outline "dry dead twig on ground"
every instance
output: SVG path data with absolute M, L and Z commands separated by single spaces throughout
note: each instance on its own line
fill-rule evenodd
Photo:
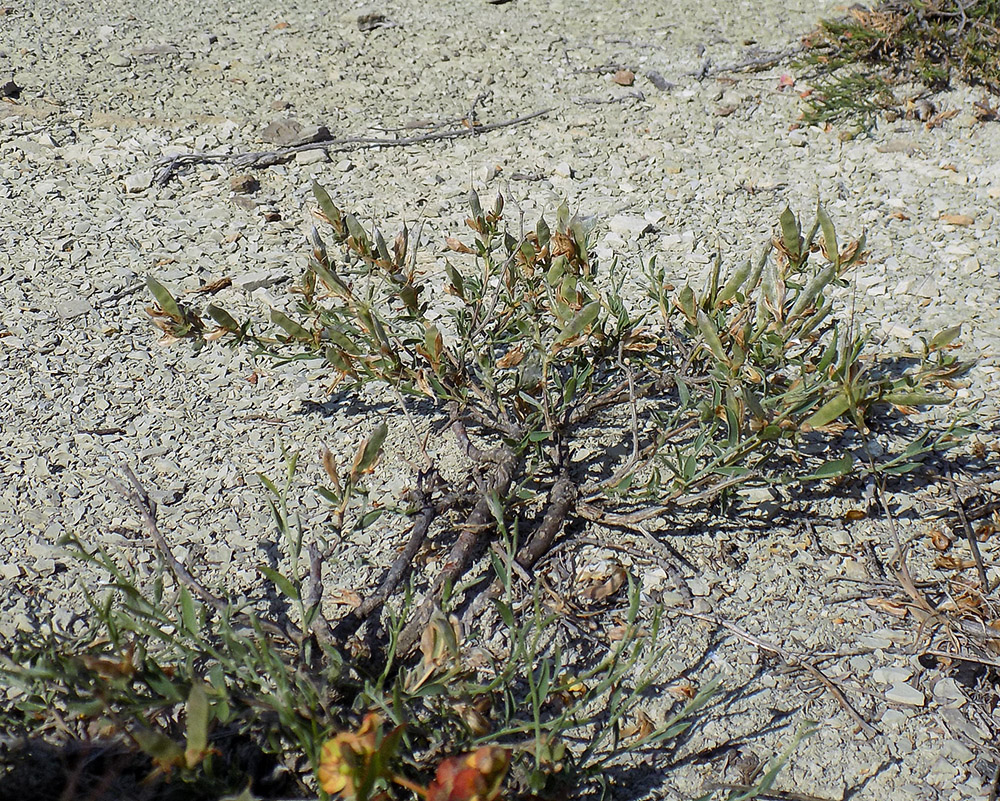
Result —
M 468 126 L 405 137 L 390 138 L 368 137 L 351 137 L 314 142 L 267 151 L 222 154 L 196 153 L 180 154 L 163 158 L 158 161 L 154 184 L 163 187 L 180 170 L 195 164 L 229 162 L 238 167 L 264 167 L 279 163 L 293 157 L 298 153 L 316 150 L 335 152 L 380 148 L 395 148 L 475 136 L 504 128 L 523 124 L 552 112 L 550 107 L 514 118 L 486 124 L 472 124 Z

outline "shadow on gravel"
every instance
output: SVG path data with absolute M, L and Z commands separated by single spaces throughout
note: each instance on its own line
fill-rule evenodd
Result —
M 236 784 L 250 776 L 253 796 L 260 799 L 294 798 L 294 785 L 287 771 L 282 772 L 273 758 L 243 737 L 223 736 L 214 739 L 218 777 L 216 781 L 192 783 L 157 771 L 152 760 L 122 741 L 104 739 L 85 742 L 75 740 L 62 744 L 53 744 L 37 738 L 0 744 L 0 800 L 15 801 L 216 801 L 221 797 L 242 792 L 246 787 Z

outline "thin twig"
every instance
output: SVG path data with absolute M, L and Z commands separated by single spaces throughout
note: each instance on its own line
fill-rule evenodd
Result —
M 951 652 L 933 649 L 921 651 L 921 655 L 925 654 L 956 661 L 962 662 L 1000 669 L 1000 660 L 994 660 L 983 657 L 971 655 L 964 655 Z
M 333 636 L 338 642 L 342 642 L 355 633 L 366 620 L 383 606 L 411 569 L 415 558 L 425 540 L 430 527 L 438 512 L 437 506 L 431 498 L 438 477 L 436 469 L 433 468 L 425 472 L 421 472 L 418 478 L 417 496 L 421 506 L 410 532 L 410 537 L 403 551 L 397 556 L 377 590 L 369 595 L 356 610 L 351 612 L 338 622 L 333 632 Z
M 132 488 L 125 487 L 112 478 L 108 480 L 139 512 L 145 530 L 176 580 L 187 588 L 202 601 L 220 613 L 229 609 L 229 603 L 211 592 L 176 558 L 156 522 L 156 503 L 152 500 L 139 480 L 127 464 L 122 464 L 121 469 Z M 268 619 L 251 615 L 245 612 L 239 612 L 240 616 L 257 620 L 264 631 L 281 637 L 295 643 L 301 642 L 303 634 L 293 627 L 287 629 Z
M 756 72 L 768 69 L 781 63 L 802 50 L 801 46 L 781 51 L 759 54 L 729 65 L 721 66 L 712 68 L 710 60 L 706 60 L 698 70 L 690 71 L 684 74 L 694 76 L 701 80 L 707 77 L 713 77 L 722 73 L 745 72 Z
M 462 451 L 471 461 L 498 464 L 507 456 L 506 448 L 496 448 L 486 451 L 480 449 L 471 442 L 464 424 L 461 420 L 455 420 L 451 425 L 452 431 Z
M 315 542 L 310 542 L 306 548 L 308 559 L 308 575 L 302 592 L 303 602 L 303 607 L 307 615 L 316 610 L 309 623 L 309 627 L 319 643 L 325 645 L 333 642 L 333 632 L 330 625 L 323 612 L 322 607 L 323 586 L 322 581 L 322 566 L 324 561 L 318 547 Z
M 120 290 L 110 295 L 96 301 L 95 305 L 102 306 L 110 304 L 137 293 L 146 287 L 146 282 L 138 282 Z
M 724 783 L 713 783 L 708 784 L 705 789 L 720 789 L 737 791 L 743 793 L 740 798 L 764 799 L 768 801 L 833 801 L 822 797 L 794 792 L 770 790 L 761 792 L 756 786 L 746 784 Z
M 963 502 L 958 492 L 955 481 L 949 469 L 947 475 L 948 485 L 956 506 L 956 510 L 973 556 L 981 584 L 981 590 L 984 596 L 989 594 L 991 590 L 990 583 L 979 547 L 977 537 L 966 515 Z
M 549 113 L 554 109 L 548 108 L 503 121 L 399 138 L 352 137 L 314 142 L 268 151 L 225 154 L 190 153 L 166 157 L 156 162 L 159 169 L 154 179 L 155 185 L 164 186 L 179 169 L 193 164 L 231 162 L 240 167 L 270 166 L 292 157 L 301 152 L 320 150 L 337 152 L 364 149 L 402 147 L 436 141 L 443 141 L 474 136 L 507 127 L 519 125 Z
M 781 646 L 759 638 L 736 625 L 713 615 L 702 614 L 678 608 L 671 611 L 677 614 L 709 622 L 727 630 L 744 640 L 764 650 L 779 655 L 787 662 L 801 668 L 822 683 L 840 705 L 867 735 L 872 736 L 879 734 L 877 730 L 861 716 L 844 694 L 826 675 L 803 655 L 789 650 Z

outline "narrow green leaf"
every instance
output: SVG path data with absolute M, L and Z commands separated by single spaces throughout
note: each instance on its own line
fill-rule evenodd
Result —
M 278 325 L 287 332 L 289 336 L 293 339 L 305 342 L 311 342 L 313 338 L 309 331 L 283 313 L 273 308 L 270 315 L 272 322 Z
M 698 327 L 708 346 L 712 353 L 718 361 L 729 364 L 729 358 L 725 351 L 715 325 L 704 312 L 698 309 L 696 318 Z
M 708 309 L 715 307 L 718 293 L 721 268 L 722 259 L 721 250 L 717 250 L 713 264 L 708 276 L 701 304 L 703 308 Z
M 540 217 L 536 225 L 536 234 L 538 241 L 539 248 L 544 248 L 550 242 L 550 230 L 546 222 L 543 217 Z
M 820 466 L 815 472 L 800 479 L 803 481 L 824 480 L 849 474 L 853 470 L 854 462 L 853 458 L 849 453 L 843 457 L 839 459 L 829 461 Z
M 818 205 L 817 210 L 817 218 L 822 229 L 826 254 L 834 267 L 835 274 L 839 271 L 840 263 L 839 248 L 836 236 L 834 223 L 822 205 Z
M 833 422 L 850 409 L 851 403 L 848 397 L 844 393 L 840 393 L 819 408 L 816 412 L 804 421 L 803 427 L 814 428 L 820 428 Z
M 241 331 L 241 326 L 230 314 L 220 307 L 210 303 L 206 308 L 206 311 L 209 315 L 219 326 L 228 331 L 235 333 Z
M 897 390 L 886 394 L 881 397 L 881 400 L 897 406 L 908 406 L 943 405 L 947 404 L 951 401 L 947 396 L 920 390 Z
M 719 308 L 725 303 L 734 297 L 743 285 L 750 273 L 751 269 L 751 263 L 748 259 L 744 264 L 739 267 L 726 282 L 716 297 L 714 307 Z
M 832 262 L 811 279 L 798 296 L 789 313 L 788 318 L 792 319 L 808 310 L 814 301 L 831 281 L 836 278 L 839 267 L 838 262 Z
M 208 731 L 210 719 L 210 709 L 209 700 L 203 684 L 200 680 L 195 680 L 191 687 L 186 706 L 186 756 L 188 763 L 188 767 L 192 767 L 204 757 L 208 745 Z
M 357 452 L 351 468 L 352 477 L 356 478 L 361 475 L 370 471 L 379 457 L 388 430 L 386 422 L 380 422 L 371 435 L 362 442 Z
M 332 224 L 336 225 L 342 222 L 342 214 L 339 208 L 334 204 L 326 191 L 318 182 L 314 182 L 312 186 L 313 193 L 318 202 L 323 213 Z
M 786 249 L 793 260 L 797 262 L 801 254 L 800 249 L 800 240 L 801 230 L 797 218 L 790 208 L 786 206 L 779 219 L 782 232 L 782 241 Z
M 929 348 L 932 351 L 944 348 L 951 344 L 961 333 L 962 325 L 957 325 L 943 330 L 934 335 L 930 341 Z
M 152 277 L 147 277 L 146 282 L 147 286 L 160 308 L 176 322 L 181 322 L 185 319 L 178 303 L 169 291 L 161 284 Z
M 569 208 L 567 203 L 564 200 L 557 209 L 556 214 L 556 219 L 557 231 L 566 231 L 569 223 Z
M 195 603 L 189 590 L 182 584 L 180 587 L 179 596 L 181 611 L 181 618 L 184 628 L 189 632 L 193 634 L 199 633 L 198 618 Z
M 483 216 L 483 213 L 479 196 L 475 190 L 470 190 L 468 197 L 469 206 L 472 213 L 472 217 L 477 220 Z
M 550 432 L 546 431 L 534 431 L 529 433 L 527 437 L 529 441 L 534 442 L 539 442 L 547 440 L 550 436 Z
M 445 266 L 445 270 L 452 287 L 456 295 L 464 300 L 465 299 L 464 288 L 464 280 L 461 274 L 452 266 L 450 262 L 446 262 Z
M 258 570 L 280 590 L 285 596 L 294 601 L 299 601 L 299 594 L 298 590 L 290 580 L 278 571 L 266 565 L 258 565 Z
M 554 350 L 577 337 L 596 321 L 601 307 L 600 301 L 593 301 L 581 309 L 574 317 L 562 330 L 553 344 Z
M 184 752 L 180 745 L 174 742 L 165 734 L 159 731 L 139 726 L 135 728 L 131 733 L 139 748 L 161 766 L 167 768 L 179 765 L 183 761 Z
M 359 519 L 355 527 L 356 530 L 363 530 L 379 519 L 383 514 L 385 510 L 380 508 L 368 511 Z
M 678 295 L 677 302 L 685 316 L 693 323 L 696 319 L 696 303 L 693 289 L 687 283 L 682 289 Z

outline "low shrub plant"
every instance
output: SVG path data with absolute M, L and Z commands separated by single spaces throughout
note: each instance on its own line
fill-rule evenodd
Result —
M 572 606 L 555 601 L 573 590 L 543 581 L 546 562 L 583 527 L 633 531 L 654 539 L 669 530 L 669 519 L 692 505 L 738 508 L 742 486 L 842 479 L 853 473 L 902 474 L 960 439 L 955 425 L 921 429 L 910 422 L 915 408 L 949 402 L 948 390 L 965 366 L 951 353 L 958 328 L 930 337 L 920 352 L 883 358 L 830 295 L 866 257 L 864 238 L 842 242 L 822 205 L 807 228 L 786 208 L 771 243 L 726 268 L 719 254 L 701 288 L 675 284 L 654 259 L 644 265 L 642 292 L 632 291 L 625 279 L 638 271 L 597 264 L 589 246 L 594 224 L 562 208 L 527 231 L 507 223 L 502 196 L 487 208 L 471 193 L 467 235 L 446 238 L 447 258 L 439 268 L 419 265 L 419 236 L 405 226 L 392 241 L 337 206 L 318 185 L 315 194 L 326 238 L 314 227 L 308 263 L 294 288 L 294 308 L 271 309 L 269 322 L 241 321 L 214 303 L 195 310 L 151 277 L 152 315 L 168 342 L 225 340 L 280 360 L 307 360 L 321 368 L 335 391 L 353 393 L 368 385 L 382 386 L 401 408 L 399 428 L 416 432 L 415 415 L 450 433 L 461 460 L 444 476 L 425 438 L 411 489 L 397 505 L 372 503 L 365 486 L 395 422 L 381 422 L 345 465 L 325 451 L 319 493 L 331 509 L 332 531 L 310 531 L 294 512 L 295 455 L 281 480 L 262 479 L 288 567 L 261 566 L 261 594 L 247 599 L 210 585 L 178 561 L 157 524 L 155 504 L 128 468 L 122 490 L 138 511 L 159 560 L 153 582 L 143 581 L 114 554 L 71 534 L 66 544 L 107 578 L 106 587 L 87 591 L 94 615 L 67 633 L 37 632 L 5 648 L 0 668 L 14 685 L 4 722 L 25 732 L 58 730 L 75 737 L 115 735 L 147 755 L 151 772 L 212 798 L 228 792 L 266 795 L 279 765 L 296 792 L 364 799 L 565 798 L 597 787 L 633 754 L 687 737 L 715 688 L 703 685 L 656 722 L 645 711 L 672 648 L 659 635 L 663 612 L 643 600 L 636 580 L 623 572 L 591 594 L 615 608 L 595 614 L 618 632 L 598 647 L 573 648 Z M 401 538 L 403 548 L 382 579 L 345 615 L 324 603 L 338 544 L 369 525 Z M 435 575 L 413 567 L 430 536 L 448 546 Z M 882 456 L 857 460 L 853 451 L 877 438 Z
M 806 122 L 826 122 L 852 116 L 870 127 L 880 112 L 910 113 L 928 122 L 933 114 L 914 106 L 907 108 L 893 90 L 901 84 L 915 84 L 925 92 L 946 89 L 954 79 L 983 88 L 993 95 L 1000 95 L 1000 4 L 995 0 L 946 0 L 929 4 L 914 0 L 890 0 L 875 7 L 851 6 L 845 18 L 824 20 L 816 31 L 804 39 L 805 52 L 802 64 L 813 70 L 818 80 L 808 100 Z M 986 99 L 977 105 L 976 113 L 984 119 L 995 119 L 996 111 Z

